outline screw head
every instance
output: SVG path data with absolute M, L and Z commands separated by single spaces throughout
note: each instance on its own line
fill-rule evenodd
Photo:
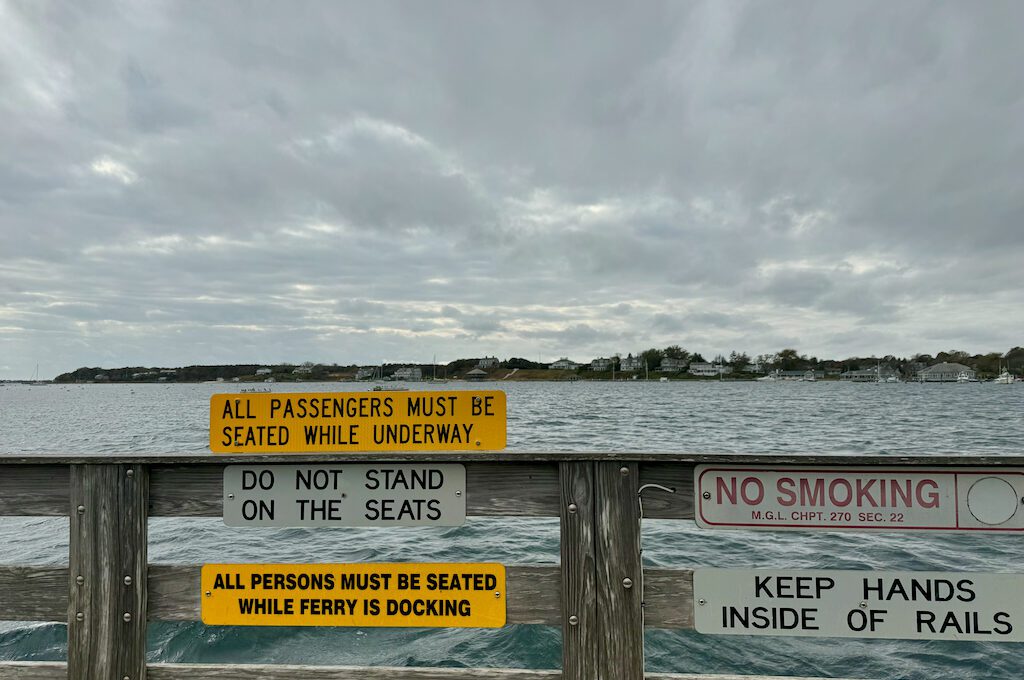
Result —
M 494 596 L 496 599 L 500 599 L 501 595 L 500 591 L 495 591 Z
M 629 469 L 627 466 L 624 466 L 620 467 L 620 472 L 623 476 L 627 476 L 629 473 Z
M 207 597 L 211 597 L 211 591 L 205 591 L 205 596 Z
M 706 600 L 704 598 L 700 598 L 698 601 L 698 603 L 700 606 L 704 606 L 706 604 Z
M 229 500 L 233 500 L 235 498 L 235 494 L 231 493 L 229 493 L 227 497 Z
M 84 585 L 85 581 L 84 576 L 78 575 L 75 580 L 78 585 Z
M 577 512 L 577 506 L 575 503 L 571 503 L 568 505 L 568 509 L 569 513 L 573 514 Z
M 124 676 L 123 676 L 122 680 L 131 680 L 130 677 L 131 676 L 126 675 Z
M 84 514 L 85 510 L 85 506 L 80 504 L 77 508 L 78 515 L 79 514 Z
M 632 579 L 631 579 L 627 577 L 622 579 L 622 584 L 624 588 L 628 589 L 632 588 L 633 583 Z
M 860 608 L 867 608 L 867 602 L 865 601 L 863 601 L 859 604 Z
M 711 497 L 711 493 L 705 490 L 702 494 L 702 498 L 706 500 L 710 499 Z
M 85 620 L 84 619 L 84 613 L 80 612 L 76 613 L 76 620 L 80 622 Z
M 134 475 L 134 470 L 129 468 L 126 472 L 126 476 L 129 477 L 133 477 Z
M 133 619 L 131 613 L 125 612 L 122 617 L 125 622 L 129 622 Z
M 456 497 L 460 497 L 462 496 L 462 492 L 461 490 L 457 490 L 455 493 Z
M 579 621 L 578 617 L 575 615 L 571 615 L 568 620 L 570 625 L 574 626 L 578 625 Z
M 481 441 L 477 440 L 476 442 L 475 440 L 475 445 L 479 447 L 480 445 L 481 447 Z
M 126 575 L 123 580 L 123 581 L 126 586 L 130 586 L 133 582 L 133 580 L 131 576 Z

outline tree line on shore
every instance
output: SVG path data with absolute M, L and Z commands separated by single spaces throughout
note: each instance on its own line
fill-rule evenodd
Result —
M 911 377 L 927 366 L 945 362 L 962 364 L 972 369 L 980 376 L 995 376 L 1004 368 L 1019 374 L 1024 366 L 1024 347 L 1016 347 L 1004 353 L 971 354 L 957 350 L 943 351 L 935 355 L 917 354 L 910 357 L 852 357 L 840 360 L 808 356 L 791 348 L 752 357 L 744 352 L 733 351 L 728 355 L 718 354 L 708 361 L 700 352 L 690 352 L 678 345 L 671 345 L 661 349 L 653 348 L 638 352 L 639 364 L 654 372 L 666 357 L 683 364 L 705 362 L 730 368 L 734 374 L 816 370 L 833 373 L 852 370 L 870 370 L 881 366 Z M 276 380 L 334 380 L 355 378 L 360 366 L 306 362 L 302 364 L 273 364 L 197 365 L 172 368 L 150 367 L 127 367 L 107 369 L 96 367 L 84 367 L 57 376 L 54 381 L 61 383 L 92 382 L 185 382 L 262 380 L 272 377 Z M 482 363 L 480 358 L 467 358 L 440 364 L 393 363 L 380 366 L 377 376 L 390 376 L 401 367 L 419 367 L 425 378 L 435 376 L 441 378 L 462 376 Z M 493 363 L 492 368 L 525 371 L 547 369 L 550 364 L 514 357 Z M 606 358 L 612 363 L 605 372 L 621 371 L 621 355 Z M 580 372 L 589 371 L 590 364 L 589 360 L 581 365 Z

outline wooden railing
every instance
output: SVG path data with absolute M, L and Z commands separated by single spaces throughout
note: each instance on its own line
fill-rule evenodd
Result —
M 648 482 L 674 488 L 676 492 L 644 495 L 644 519 L 693 519 L 693 466 L 702 463 L 873 465 L 982 466 L 1023 465 L 1020 457 L 914 457 L 698 456 L 677 454 L 431 453 L 419 454 L 240 456 L 64 455 L 0 455 L 0 516 L 68 516 L 70 520 L 69 567 L 0 566 L 0 616 L 3 620 L 68 622 L 68 662 L 0 662 L 0 679 L 149 680 L 203 679 L 436 680 L 499 678 L 505 680 L 619 680 L 704 678 L 708 676 L 643 673 L 643 627 L 692 629 L 692 571 L 675 569 L 641 569 L 638 488 Z M 507 570 L 507 623 L 561 626 L 563 643 L 562 670 L 370 668 L 235 664 L 146 664 L 147 621 L 196 621 L 200 613 L 200 565 L 150 565 L 147 556 L 148 517 L 220 517 L 222 513 L 222 474 L 227 464 L 389 462 L 457 462 L 466 465 L 468 516 L 560 517 L 561 566 L 509 566 Z

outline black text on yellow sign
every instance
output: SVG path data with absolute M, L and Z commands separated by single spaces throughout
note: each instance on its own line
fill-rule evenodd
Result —
M 360 392 L 350 393 L 327 393 L 215 394 L 210 399 L 210 449 L 216 453 L 267 453 L 498 450 L 506 446 L 506 397 L 502 391 L 461 391 L 427 392 L 412 391 L 391 393 Z
M 506 620 L 505 567 L 492 563 L 383 563 L 379 564 L 206 564 L 201 569 L 201 620 L 208 625 L 279 626 L 431 627 L 502 627 Z

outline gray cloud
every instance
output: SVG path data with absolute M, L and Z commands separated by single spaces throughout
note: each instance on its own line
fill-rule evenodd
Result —
M 740 348 L 754 354 L 793 345 L 811 354 L 906 354 L 955 346 L 979 352 L 1019 345 L 1022 312 L 1024 107 L 1024 46 L 1017 35 L 1024 13 L 1017 3 L 647 3 L 641 8 L 617 5 L 338 3 L 207 3 L 25 2 L 0 5 L 0 149 L 0 377 L 55 374 L 81 365 L 310 360 L 368 363 L 490 354 L 581 358 L 674 343 L 708 355 Z

